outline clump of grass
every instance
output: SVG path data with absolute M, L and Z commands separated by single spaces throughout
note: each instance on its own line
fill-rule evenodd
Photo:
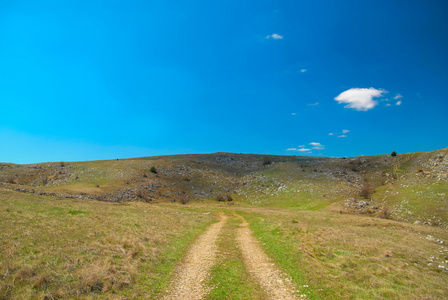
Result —
M 226 200 L 229 201 L 233 201 L 233 199 L 231 195 L 229 194 L 226 195 Z

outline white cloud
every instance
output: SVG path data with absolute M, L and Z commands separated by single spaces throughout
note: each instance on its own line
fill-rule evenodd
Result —
M 395 95 L 393 99 L 396 100 L 403 98 L 403 96 L 401 94 L 397 94 L 396 97 Z
M 331 136 L 335 134 L 333 133 L 329 133 L 330 134 L 327 134 Z
M 310 106 L 315 106 L 320 104 L 317 102 L 312 104 L 307 104 Z
M 348 136 L 345 135 L 342 135 L 338 136 L 338 138 L 344 138 Z
M 387 104 L 385 105 L 387 106 L 391 106 L 391 104 L 389 103 Z
M 316 142 L 312 142 L 308 144 L 311 145 L 315 147 L 322 147 L 324 146 L 320 143 Z
M 397 104 L 398 106 L 402 104 L 402 101 L 400 100 L 396 102 L 396 106 Z
M 334 99 L 340 103 L 347 103 L 346 108 L 352 108 L 358 111 L 366 111 L 375 107 L 379 102 L 372 98 L 384 96 L 382 95 L 388 92 L 380 89 L 370 88 L 352 88 L 345 91 L 340 94 L 336 97 Z
M 307 69 L 301 69 L 300 72 L 304 73 L 305 71 L 306 73 Z
M 312 149 L 318 150 L 322 150 L 326 148 L 322 147 L 312 147 Z
M 300 145 L 297 147 L 302 148 L 306 147 L 304 146 L 306 145 Z
M 290 114 L 294 116 L 297 114 L 295 113 Z
M 312 150 L 310 149 L 303 148 L 301 149 L 297 149 L 297 151 L 303 152 L 307 152 Z
M 287 151 L 297 151 L 297 148 L 289 148 L 287 149 L 285 150 Z
M 350 132 L 350 130 L 342 130 L 342 134 L 343 132 L 344 134 Z
M 266 36 L 266 39 L 272 38 L 275 39 L 283 39 L 283 36 L 280 35 L 276 33 L 274 33 L 274 34 Z

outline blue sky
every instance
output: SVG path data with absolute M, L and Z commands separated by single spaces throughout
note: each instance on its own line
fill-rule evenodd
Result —
M 108 159 L 168 154 L 224 152 L 322 156 L 351 156 L 425 151 L 448 147 L 448 1 L 420 1 L 229 1 L 38 1 L 2 0 L 0 7 L 0 161 L 19 163 Z

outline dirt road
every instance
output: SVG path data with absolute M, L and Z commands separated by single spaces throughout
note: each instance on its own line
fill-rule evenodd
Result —
M 219 222 L 211 226 L 192 246 L 186 255 L 184 260 L 177 269 L 169 293 L 162 299 L 200 299 L 207 295 L 208 290 L 205 284 L 206 280 L 209 276 L 209 271 L 216 261 L 217 250 L 217 241 L 223 227 L 226 224 L 227 216 L 221 215 Z M 236 238 L 247 269 L 254 277 L 260 286 L 269 295 L 269 299 L 297 299 L 301 297 L 294 297 L 294 289 L 284 273 L 280 271 L 262 249 L 257 241 L 252 234 L 247 223 L 242 217 L 238 215 L 242 222 L 240 226 L 237 230 Z
M 208 272 L 213 265 L 216 259 L 217 248 L 216 243 L 222 228 L 226 224 L 227 216 L 221 214 L 219 222 L 214 224 L 203 234 L 199 238 L 192 246 L 189 250 L 183 262 L 176 270 L 176 274 L 172 281 L 172 286 L 168 294 L 163 299 L 174 299 L 178 300 L 185 299 L 201 299 L 208 291 L 204 284 L 204 282 L 208 276 Z

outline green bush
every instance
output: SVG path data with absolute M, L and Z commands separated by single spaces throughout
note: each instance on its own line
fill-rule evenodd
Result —
M 391 154 L 391 156 L 397 156 L 397 154 L 394 150 Z
M 155 167 L 153 165 L 150 170 L 150 172 L 154 173 L 155 175 L 157 172 L 157 171 Z

